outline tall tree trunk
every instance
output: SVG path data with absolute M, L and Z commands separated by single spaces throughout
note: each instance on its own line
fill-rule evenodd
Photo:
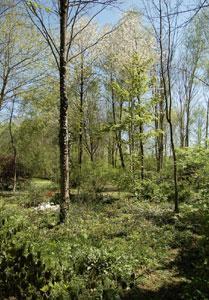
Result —
M 13 192 L 17 191 L 16 190 L 17 180 L 17 150 L 15 144 L 14 137 L 12 129 L 13 115 L 14 114 L 15 98 L 13 97 L 12 101 L 12 105 L 10 117 L 9 124 L 9 130 L 11 142 L 13 153 Z
M 108 139 L 107 154 L 107 161 L 108 165 L 112 165 L 112 147 L 111 138 L 109 135 Z
M 165 83 L 165 89 L 166 107 L 166 115 L 167 121 L 169 125 L 170 133 L 170 140 L 171 148 L 173 159 L 173 171 L 174 187 L 174 191 L 175 195 L 174 197 L 174 201 L 175 207 L 174 205 L 174 210 L 177 214 L 179 211 L 179 203 L 178 188 L 177 169 L 177 162 L 176 151 L 174 141 L 173 130 L 173 126 L 171 118 L 172 97 L 171 92 L 171 88 L 169 85 L 169 100 L 168 98 L 166 82 Z M 168 100 L 171 103 L 169 104 L 168 105 Z M 170 79 L 168 79 L 168 80 L 170 84 Z
M 83 152 L 83 111 L 84 93 L 84 70 L 83 55 L 81 59 L 80 76 L 80 106 L 79 108 L 80 112 L 80 116 L 79 133 L 79 146 L 78 157 L 78 161 L 80 169 L 81 169 L 82 164 Z
M 94 153 L 95 155 L 94 147 L 94 143 L 92 138 L 90 135 L 90 148 L 89 146 L 90 154 L 90 159 L 93 164 L 94 161 Z
M 163 164 L 164 144 L 164 96 L 162 92 L 163 82 L 162 84 L 162 79 L 161 77 L 160 86 L 161 90 L 160 94 L 159 109 L 159 131 L 160 129 L 159 138 L 159 150 L 158 148 L 159 156 L 159 171 L 163 168 Z
M 130 131 L 130 149 L 131 149 L 130 153 L 133 154 L 134 154 L 135 147 L 134 138 L 134 134 L 135 128 L 133 120 L 134 118 L 134 113 L 135 103 L 134 99 L 132 99 L 130 104 L 132 105 L 130 105 L 131 115 Z
M 159 136 L 156 136 L 155 141 L 155 155 L 156 161 L 157 171 L 159 171 L 159 167 L 160 169 L 159 164 Z M 155 131 L 158 132 L 159 126 L 159 118 L 158 105 L 156 104 L 154 108 L 155 112 Z
M 175 206 L 174 207 L 174 212 L 178 213 L 179 211 L 179 201 L 178 190 L 177 169 L 177 160 L 173 134 L 173 127 L 171 114 L 172 112 L 172 100 L 171 79 L 170 72 L 172 59 L 172 55 L 171 53 L 172 51 L 171 46 L 172 48 L 171 35 L 171 28 L 170 19 L 168 19 L 168 24 L 169 28 L 168 33 L 168 44 L 166 66 L 166 71 L 164 68 L 164 62 L 163 58 L 164 53 L 163 44 L 163 26 L 162 19 L 163 21 L 162 10 L 162 0 L 159 1 L 160 7 L 159 6 L 160 18 L 160 36 L 159 40 L 160 44 L 160 58 L 161 74 L 163 86 L 165 102 L 166 106 L 166 118 L 169 125 L 170 133 L 170 140 L 171 148 L 173 159 L 173 170 L 174 190 L 175 194 L 174 201 Z
M 142 137 L 140 139 L 140 151 L 141 167 L 141 178 L 143 181 L 144 177 L 144 146 Z M 143 134 L 143 124 L 141 121 L 140 126 L 140 135 L 142 136 Z
M 118 145 L 117 143 L 120 158 L 121 166 L 124 170 L 125 168 L 125 164 L 123 152 L 122 146 L 121 131 L 122 130 L 120 130 L 117 136 L 118 136 Z
M 197 142 L 198 146 L 200 146 L 202 141 L 202 121 L 199 117 L 198 119 L 197 130 Z
M 114 136 L 110 133 L 109 132 L 108 141 L 108 164 L 112 166 L 114 169 L 115 165 L 115 141 Z
M 184 113 L 183 102 L 180 98 L 180 147 L 183 148 L 184 148 L 185 142 L 185 135 L 184 120 Z
M 59 72 L 60 76 L 60 131 L 59 135 L 60 155 L 60 176 L 61 174 L 60 183 L 61 196 L 60 203 L 60 221 L 62 224 L 65 220 L 67 215 L 70 197 L 69 196 L 69 151 L 68 144 L 69 140 L 68 127 L 68 99 L 66 89 L 67 64 L 67 56 L 66 37 L 67 27 L 68 5 L 68 0 L 60 0 L 60 68 Z
M 186 117 L 186 125 L 185 140 L 185 147 L 189 147 L 189 134 L 190 118 L 190 99 L 188 99 L 187 102 Z
M 130 166 L 131 172 L 134 172 L 135 168 L 134 161 L 134 155 L 135 147 L 134 138 L 134 134 L 135 128 L 133 119 L 134 115 L 134 111 L 135 103 L 134 99 L 130 99 L 129 101 L 129 105 L 130 121 L 128 128 L 129 142 L 129 146 L 130 162 Z
M 125 162 L 123 153 L 122 142 L 122 134 L 121 129 L 119 129 L 118 136 L 118 148 L 120 157 L 121 165 L 122 168 L 125 169 Z M 122 121 L 123 105 L 122 101 L 121 100 L 119 107 L 119 117 L 120 125 Z
M 207 103 L 207 107 L 206 120 L 206 124 L 205 139 L 205 147 L 207 150 L 208 146 L 208 133 L 209 119 L 209 99 L 208 97 Z
M 175 200 L 174 198 L 175 204 L 174 210 L 177 214 L 179 211 L 179 203 L 178 188 L 177 171 L 177 160 L 175 147 L 174 143 L 173 132 L 173 128 L 172 123 L 170 118 L 168 119 L 167 119 L 169 124 L 170 132 L 170 137 L 171 147 L 173 158 L 173 172 L 175 195 Z
M 117 131 L 115 131 L 115 134 L 117 146 L 119 153 L 121 165 L 122 168 L 125 169 L 125 164 L 123 152 L 122 145 L 121 132 L 120 128 L 117 133 Z M 113 121 L 115 126 L 116 124 L 116 118 L 115 103 L 115 99 L 113 87 L 112 88 L 113 81 L 112 74 L 111 77 L 111 87 L 112 107 Z M 120 116 L 119 118 L 121 122 L 122 116 L 122 105 L 120 102 L 120 110 L 119 114 Z
M 193 89 L 195 74 L 198 64 L 198 58 L 197 58 L 193 67 L 192 72 L 191 72 L 189 81 L 187 90 L 186 91 L 186 98 L 187 96 L 186 103 L 186 124 L 185 141 L 185 147 L 189 147 L 189 137 L 190 131 L 189 133 L 190 127 L 190 123 L 191 105 Z
M 144 128 L 143 123 L 141 120 L 139 126 L 140 138 L 139 142 L 140 146 L 140 162 L 141 160 L 140 164 L 141 180 L 145 179 L 144 178 L 144 147 L 143 138 Z M 139 95 L 137 98 L 139 106 L 140 106 L 141 102 L 140 97 Z M 141 115 L 139 112 L 139 117 L 141 117 Z
M 160 97 L 159 108 L 157 108 L 158 112 L 157 111 L 156 115 L 158 118 L 157 122 L 156 129 L 159 130 L 159 134 L 157 138 L 157 152 L 156 150 L 157 156 L 157 171 L 159 172 L 163 167 L 164 149 L 164 109 L 163 100 L 163 96 L 161 95 Z
M 113 135 L 111 135 L 110 144 L 110 154 L 111 152 L 110 162 L 113 168 L 117 167 L 116 166 L 116 146 L 115 139 Z
M 164 138 L 164 158 L 167 158 L 167 152 L 168 144 L 167 146 L 168 141 L 168 137 L 167 128 L 165 129 Z
M 157 92 L 157 87 L 153 89 L 153 97 L 159 96 L 159 104 L 158 102 L 155 106 L 155 129 L 158 134 L 155 140 L 155 151 L 157 167 L 157 173 L 158 171 L 159 173 L 163 166 L 164 150 L 164 96 L 162 92 L 163 91 Z M 162 79 L 160 81 L 160 86 L 161 90 L 163 88 Z
M 113 168 L 116 168 L 116 154 L 117 156 L 116 150 L 116 146 L 114 137 L 112 137 L 112 142 L 111 149 L 112 147 L 111 154 L 112 152 L 111 163 Z

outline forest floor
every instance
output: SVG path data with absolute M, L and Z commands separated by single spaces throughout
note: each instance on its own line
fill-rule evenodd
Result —
M 81 252 L 76 259 L 85 259 L 84 269 L 81 274 L 96 287 L 90 289 L 93 294 L 86 299 L 97 299 L 96 293 L 97 285 L 103 275 L 109 278 L 112 291 L 112 295 L 103 294 L 103 299 L 164 299 L 169 300 L 176 299 L 209 299 L 209 248 L 208 231 L 209 225 L 208 208 L 203 205 L 198 206 L 194 203 L 181 204 L 181 212 L 175 216 L 172 210 L 172 203 L 153 202 L 142 200 L 138 200 L 125 194 L 116 192 L 104 193 L 103 200 L 93 203 L 73 203 L 70 208 L 69 219 L 65 227 L 56 225 L 57 212 L 48 210 L 39 212 L 32 207 L 27 207 L 22 199 L 23 195 L 10 196 L 0 195 L 1 213 L 1 218 L 8 218 L 8 214 L 13 214 L 16 223 L 19 219 L 27 224 L 22 229 L 24 238 L 17 233 L 12 237 L 13 241 L 17 238 L 19 245 L 25 237 L 46 256 L 46 249 L 47 245 L 53 248 L 51 256 L 61 261 L 68 269 L 67 258 L 63 256 L 63 245 L 69 244 L 71 248 L 77 246 Z M 74 275 L 80 277 L 80 271 Z M 118 293 L 121 298 L 114 297 Z M 28 233 L 33 231 L 33 237 Z M 49 187 L 42 182 L 46 189 Z M 56 240 L 56 246 L 52 243 Z M 15 227 L 14 223 L 10 225 Z M 117 293 L 112 290 L 116 289 Z M 77 299 L 85 299 L 81 297 Z

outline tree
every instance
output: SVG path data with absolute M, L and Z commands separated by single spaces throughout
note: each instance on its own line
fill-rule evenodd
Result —
M 0 44 L 0 111 L 3 107 L 3 104 L 9 99 L 15 95 L 19 95 L 23 88 L 25 89 L 31 85 L 31 83 L 40 79 L 41 75 L 37 70 L 37 64 L 40 60 L 39 51 L 42 46 L 31 26 L 25 22 L 20 14 L 22 12 L 16 7 L 10 9 L 4 17 L 4 21 L 1 27 L 0 38 L 1 43 Z M 37 42 L 38 49 L 31 44 L 32 40 Z
M 144 127 L 149 125 L 153 121 L 154 117 L 149 111 L 151 107 L 151 102 L 144 97 L 148 91 L 151 79 L 148 75 L 152 65 L 153 61 L 149 57 L 145 59 L 145 58 L 140 57 L 138 53 L 134 53 L 132 57 L 130 57 L 129 61 L 124 64 L 123 76 L 123 80 L 119 83 L 115 83 L 114 88 L 116 93 L 119 97 L 125 103 L 124 108 L 124 112 L 125 116 L 121 122 L 121 126 L 127 131 L 128 135 L 129 151 L 131 162 L 131 171 L 134 172 L 135 170 L 134 160 L 137 155 L 141 156 L 140 157 L 140 172 L 141 180 L 145 179 L 144 178 L 144 145 L 145 141 L 150 134 L 150 131 L 147 129 L 145 133 Z
M 131 87 L 131 84 L 136 84 L 136 81 L 147 72 L 143 70 L 141 71 L 145 65 L 154 58 L 153 44 L 153 40 L 149 30 L 141 25 L 141 20 L 140 13 L 136 11 L 127 11 L 122 17 L 119 23 L 118 29 L 106 39 L 106 42 L 103 61 L 102 60 L 104 74 L 106 85 L 107 99 L 112 116 L 110 119 L 111 126 L 115 135 L 115 140 L 112 144 L 117 146 L 121 167 L 125 168 L 126 165 L 124 156 L 125 148 L 124 146 L 125 142 L 122 138 L 125 133 L 123 119 L 125 118 L 127 105 L 128 106 L 131 114 L 133 113 L 135 104 L 138 100 L 136 98 L 140 96 L 138 92 L 136 96 L 136 88 Z M 129 153 L 132 155 L 134 151 L 134 124 L 130 121 L 128 130 L 129 142 Z M 138 84 L 138 90 L 143 86 L 142 81 Z M 143 152 L 143 148 L 141 143 L 141 152 Z M 141 131 L 143 131 L 143 127 L 141 123 Z M 123 47 L 125 43 L 128 47 Z M 112 153 L 116 152 L 113 148 Z M 138 68 L 139 74 L 137 74 L 137 68 Z M 146 86 L 146 79 L 144 83 Z M 135 91 L 134 95 L 131 94 Z
M 78 149 L 78 164 L 81 171 L 83 161 L 84 147 L 84 128 L 85 122 L 84 113 L 86 102 L 91 99 L 88 99 L 89 91 L 93 97 L 93 95 L 91 91 L 99 77 L 98 70 L 97 71 L 99 53 L 101 49 L 100 45 L 96 45 L 84 52 L 82 50 L 87 48 L 89 43 L 93 43 L 97 35 L 99 39 L 98 32 L 98 24 L 94 23 L 91 23 L 86 30 L 83 30 L 82 34 L 79 35 L 75 42 L 81 54 L 76 57 L 73 61 L 71 65 L 72 72 L 72 77 L 69 83 L 71 87 L 71 97 L 73 100 L 74 107 L 72 114 L 76 114 L 76 120 L 78 124 L 78 128 L 74 129 L 74 135 L 78 135 L 77 139 Z M 83 23 L 87 21 L 82 18 L 82 22 L 78 23 L 81 28 Z M 72 120 L 73 116 L 70 116 Z
M 12 129 L 13 118 L 15 106 L 15 97 L 12 98 L 12 103 L 10 116 L 9 121 L 9 131 L 10 135 L 11 143 L 13 154 L 13 164 L 14 162 L 13 168 L 14 166 L 13 175 L 13 192 L 17 191 L 16 190 L 17 180 L 17 149 L 14 137 L 13 128 Z
M 196 86 L 195 81 L 201 60 L 203 57 L 205 50 L 205 46 L 203 26 L 199 18 L 196 18 L 190 25 L 186 34 L 185 39 L 185 44 L 182 67 L 180 71 L 182 74 L 182 78 L 181 85 L 183 81 L 183 87 L 184 93 L 181 106 L 182 117 L 181 122 L 181 142 L 182 146 L 189 147 L 190 124 L 191 110 L 191 105 L 196 93 L 195 88 Z
M 45 7 L 42 2 L 37 0 L 38 1 L 25 1 L 30 18 L 42 35 L 50 48 L 59 71 L 60 95 L 60 115 L 59 119 L 60 125 L 59 137 L 60 157 L 60 189 L 61 193 L 60 210 L 60 223 L 64 222 L 66 218 L 68 210 L 70 196 L 69 195 L 69 154 L 68 111 L 67 78 L 67 67 L 70 61 L 82 53 L 76 49 L 76 46 L 74 43 L 75 39 L 81 34 L 96 17 L 96 16 L 115 0 L 106 0 L 102 1 L 96 0 L 87 1 L 83 0 L 73 0 L 75 1 L 61 0 L 56 3 L 53 1 L 49 7 Z M 50 17 L 58 17 L 59 21 L 59 45 L 57 45 L 56 38 L 56 32 L 52 32 L 50 26 L 47 28 L 47 23 L 45 18 L 46 14 Z M 81 27 L 77 26 L 79 18 L 91 11 L 91 15 Z M 106 32 L 92 43 L 87 46 L 82 52 L 98 43 L 100 39 L 108 33 Z M 54 20 L 51 24 L 54 24 Z
M 0 39 L 1 43 L 0 44 L 0 110 L 6 111 L 7 107 L 10 111 L 9 122 L 9 131 L 12 149 L 13 165 L 13 190 L 15 193 L 17 180 L 17 163 L 18 155 L 13 129 L 13 121 L 16 107 L 20 101 L 22 94 L 27 92 L 30 88 L 32 83 L 38 80 L 41 76 L 37 69 L 37 60 L 39 60 L 38 54 L 42 46 L 32 28 L 23 19 L 21 14 L 22 10 L 17 7 L 17 2 L 13 3 L 12 1 L 6 1 L 1 17 L 2 27 L 1 25 Z M 39 48 L 31 46 L 32 39 L 36 41 Z
M 173 4 L 166 0 L 158 0 L 160 1 L 151 0 L 152 9 L 156 11 L 158 16 L 157 21 L 153 18 L 152 12 L 148 4 L 145 6 L 149 19 L 151 22 L 155 35 L 158 48 L 159 46 L 160 68 L 160 75 L 162 84 L 163 92 L 163 96 L 165 104 L 165 113 L 167 122 L 169 127 L 170 143 L 173 159 L 173 176 L 175 196 L 174 199 L 174 205 L 175 203 L 174 211 L 177 212 L 179 211 L 178 181 L 177 178 L 177 159 L 175 146 L 174 139 L 174 132 L 172 119 L 173 97 L 172 79 L 173 73 L 173 65 L 177 39 L 178 35 L 178 14 L 179 8 L 181 4 L 177 1 Z
M 95 80 L 94 84 L 92 85 L 91 90 L 89 93 L 87 101 L 84 110 L 84 144 L 88 154 L 89 154 L 91 162 L 94 163 L 95 161 L 95 156 L 98 150 L 100 144 L 101 136 L 101 116 L 99 112 L 100 111 L 98 103 L 98 99 L 100 98 L 99 93 L 99 89 L 98 82 Z
M 167 31 L 168 37 L 164 45 L 164 40 L 163 32 L 164 28 L 162 13 L 163 13 L 162 6 L 162 1 L 160 0 L 159 6 L 160 20 L 160 33 L 159 37 L 160 53 L 160 62 L 161 74 L 163 85 L 164 91 L 164 95 L 166 110 L 166 118 L 169 125 L 170 135 L 170 142 L 172 151 L 173 159 L 173 176 L 174 180 L 175 200 L 174 198 L 175 206 L 174 210 L 177 214 L 179 210 L 178 182 L 177 179 L 177 160 L 173 134 L 172 113 L 172 103 L 173 103 L 171 70 L 175 46 L 176 32 L 176 19 L 172 20 L 169 15 L 169 5 L 167 1 L 164 2 L 167 15 L 167 22 L 168 26 Z M 174 22 L 174 30 L 172 27 L 172 22 Z M 166 51 L 165 58 L 164 57 L 164 50 Z

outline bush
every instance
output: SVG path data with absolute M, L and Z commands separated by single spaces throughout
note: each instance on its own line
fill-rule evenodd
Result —
M 114 169 L 112 169 L 108 166 L 104 164 L 100 163 L 90 163 L 90 162 L 83 165 L 80 172 L 71 174 L 73 182 L 73 187 L 77 186 L 77 188 L 79 192 L 79 198 L 83 200 L 84 201 L 92 201 L 99 200 L 102 198 L 102 194 L 109 185 L 111 185 L 111 187 L 116 184 L 116 180 L 118 172 L 118 170 Z
M 209 172 L 209 150 L 201 147 L 197 147 L 199 148 L 191 148 L 179 149 L 178 152 L 178 172 L 179 180 L 183 182 L 185 184 L 189 185 L 191 190 L 192 189 L 198 191 L 199 189 L 203 187 L 207 184 L 208 180 Z
M 154 201 L 158 202 L 165 201 L 167 200 L 167 196 L 163 191 L 161 188 L 161 185 L 157 184 L 155 181 L 147 179 L 142 180 L 136 181 L 135 182 L 135 188 L 134 186 L 135 196 L 136 194 L 137 198 L 142 199 Z

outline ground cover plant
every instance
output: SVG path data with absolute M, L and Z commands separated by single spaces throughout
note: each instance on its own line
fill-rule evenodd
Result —
M 112 192 L 106 204 L 107 195 L 103 197 L 105 201 L 84 203 L 83 202 L 73 203 L 70 208 L 70 217 L 65 225 L 57 225 L 59 216 L 57 211 L 49 210 L 37 210 L 33 207 L 26 207 L 24 201 L 19 201 L 18 197 L 12 198 L 1 198 L 1 248 L 0 265 L 1 273 L 0 278 L 1 296 L 3 300 L 13 296 L 17 299 L 149 299 L 208 299 L 208 282 L 209 268 L 208 264 L 209 246 L 207 234 L 209 225 L 208 204 L 207 200 L 202 200 L 197 203 L 190 203 L 182 204 L 182 212 L 177 215 L 173 213 L 171 204 L 160 202 L 143 200 L 120 193 L 120 199 L 117 192 Z

